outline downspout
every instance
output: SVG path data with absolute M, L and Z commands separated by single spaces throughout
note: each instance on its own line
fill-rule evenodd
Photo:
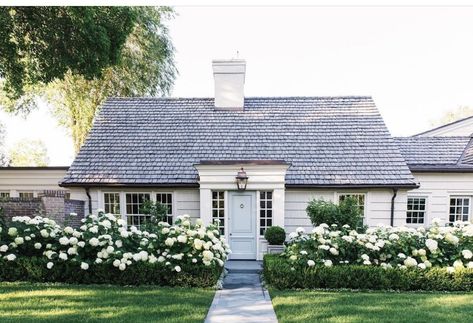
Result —
M 89 188 L 85 188 L 85 191 L 88 198 L 88 203 L 89 215 L 92 214 L 92 202 L 90 193 Z
M 394 219 L 395 203 L 395 199 L 397 195 L 398 189 L 399 188 L 393 188 L 393 195 L 391 201 L 391 213 L 390 224 L 392 228 L 394 225 Z

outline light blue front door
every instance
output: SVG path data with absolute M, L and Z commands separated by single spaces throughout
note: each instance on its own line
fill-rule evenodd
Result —
M 230 231 L 229 233 L 230 247 L 232 251 L 231 259 L 256 259 L 256 196 L 255 192 L 229 192 L 229 213 Z

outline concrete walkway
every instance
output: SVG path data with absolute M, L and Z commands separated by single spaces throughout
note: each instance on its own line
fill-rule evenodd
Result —
M 228 261 L 226 267 L 229 272 L 223 282 L 223 289 L 216 292 L 214 299 L 206 319 L 205 323 L 229 323 L 236 322 L 260 323 L 272 322 L 277 323 L 277 319 L 268 292 L 263 289 L 260 281 L 261 263 L 254 261 Z

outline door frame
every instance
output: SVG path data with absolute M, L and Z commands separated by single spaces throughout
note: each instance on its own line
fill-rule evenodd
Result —
M 233 190 L 226 190 L 224 194 L 225 202 L 225 208 L 229 212 L 225 212 L 226 216 L 226 221 L 228 229 L 226 233 L 226 237 L 231 249 L 231 237 L 232 221 L 231 214 L 232 210 L 231 199 L 232 195 L 238 195 L 239 192 L 242 195 L 250 193 L 253 197 L 253 203 L 252 201 L 253 207 L 253 217 L 252 221 L 254 225 L 254 245 L 255 255 L 254 259 L 247 259 L 250 260 L 254 260 L 258 259 L 259 247 L 259 238 L 258 231 L 259 233 L 258 208 L 259 207 L 258 200 L 258 191 L 250 190 L 241 191 Z M 232 260 L 232 256 L 230 253 L 229 259 Z

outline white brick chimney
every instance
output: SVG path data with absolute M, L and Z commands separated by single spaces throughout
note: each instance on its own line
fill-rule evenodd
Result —
M 232 59 L 228 60 L 213 60 L 212 62 L 215 87 L 215 108 L 231 110 L 243 110 L 244 102 L 244 89 L 246 66 L 246 61 L 242 59 Z

